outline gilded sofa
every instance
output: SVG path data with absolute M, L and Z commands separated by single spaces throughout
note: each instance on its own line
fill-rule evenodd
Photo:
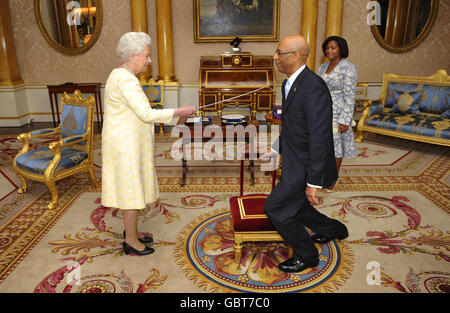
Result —
M 450 80 L 445 70 L 439 70 L 434 75 L 424 77 L 402 76 L 390 73 L 384 73 L 380 99 L 375 101 L 365 101 L 363 105 L 364 109 L 357 126 L 357 142 L 362 142 L 364 131 L 429 143 L 446 146 L 450 146 Z

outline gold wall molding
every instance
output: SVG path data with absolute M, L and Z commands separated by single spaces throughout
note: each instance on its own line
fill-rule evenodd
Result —
M 20 85 L 24 83 L 20 75 L 18 65 L 15 44 L 14 45 L 13 29 L 9 5 L 9 1 L 5 0 L 0 1 L 0 71 L 0 86 L 13 86 Z
M 172 16 L 172 7 L 171 0 L 155 0 L 156 9 L 157 29 L 158 53 L 158 66 L 159 72 L 158 79 L 162 80 L 166 83 L 176 83 L 177 81 L 175 74 L 174 63 L 173 35 Z
M 316 47 L 317 32 L 318 10 L 318 0 L 303 0 L 302 3 L 301 26 L 300 34 L 305 37 L 310 49 L 309 55 L 307 61 L 307 65 L 310 70 L 315 71 Z
M 342 36 L 343 15 L 344 5 L 344 0 L 328 0 L 327 5 L 327 13 L 326 22 L 325 39 L 331 36 Z M 329 60 L 324 56 L 323 60 L 326 62 Z
M 343 13 L 344 5 L 344 0 L 328 0 L 327 5 L 327 12 L 326 29 L 325 36 L 326 38 L 333 35 L 337 36 L 341 36 L 342 32 Z
M 141 32 L 148 33 L 147 14 L 147 9 L 146 0 L 130 0 L 131 13 L 131 17 L 132 31 L 137 32 Z
M 148 34 L 148 28 L 147 9 L 146 0 L 130 0 L 131 18 L 131 24 L 133 32 L 143 32 Z M 151 66 L 152 65 L 148 66 L 146 71 L 137 75 L 141 81 L 148 81 L 151 77 Z

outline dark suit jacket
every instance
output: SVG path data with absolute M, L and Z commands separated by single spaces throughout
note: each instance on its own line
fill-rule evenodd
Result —
M 273 148 L 282 154 L 282 183 L 289 192 L 297 192 L 307 183 L 324 187 L 330 187 L 338 176 L 335 161 L 332 127 L 332 100 L 326 83 L 306 66 L 296 79 L 290 89 L 287 99 L 285 101 L 284 87 L 287 80 L 283 81 L 282 90 L 283 99 L 282 106 L 282 130 L 278 140 L 279 149 L 277 150 L 275 141 Z

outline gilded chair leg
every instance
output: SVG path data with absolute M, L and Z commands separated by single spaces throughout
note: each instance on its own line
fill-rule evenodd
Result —
M 357 131 L 357 139 L 356 137 L 355 142 L 362 143 L 363 139 L 363 132 L 358 130 Z
M 28 189 L 27 182 L 26 178 L 20 175 L 17 175 L 22 183 L 22 186 L 16 191 L 20 194 L 27 192 L 27 187 Z
M 49 209 L 55 209 L 58 203 L 58 196 L 57 189 L 54 182 L 45 182 L 45 184 L 49 190 L 52 197 L 52 202 L 51 200 L 48 206 Z
M 92 167 L 88 169 L 88 171 L 89 177 L 92 183 L 96 188 L 100 188 L 100 186 L 97 180 L 96 179 L 94 171 L 94 170 Z

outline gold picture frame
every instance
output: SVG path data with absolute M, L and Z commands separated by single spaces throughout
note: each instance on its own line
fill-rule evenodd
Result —
M 207 42 L 228 42 L 239 36 L 244 41 L 273 41 L 275 42 L 279 40 L 279 26 L 280 0 L 225 0 L 221 1 L 213 0 L 194 0 L 194 40 L 196 43 Z

